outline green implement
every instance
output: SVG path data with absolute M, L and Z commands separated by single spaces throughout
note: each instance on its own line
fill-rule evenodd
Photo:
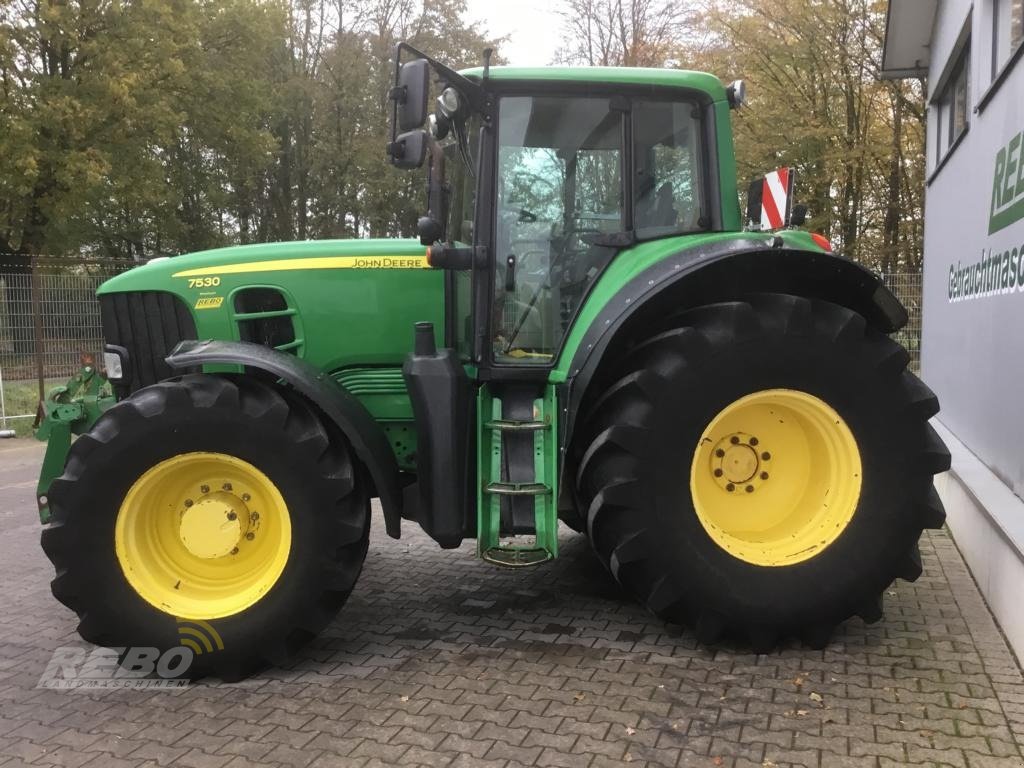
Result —
M 51 520 L 48 495 L 51 482 L 62 474 L 71 444 L 73 435 L 80 435 L 90 430 L 100 415 L 116 403 L 110 384 L 102 373 L 96 369 L 94 357 L 83 354 L 79 371 L 64 385 L 53 388 L 40 403 L 37 411 L 35 437 L 47 444 L 37 486 L 36 496 L 40 520 L 44 525 Z

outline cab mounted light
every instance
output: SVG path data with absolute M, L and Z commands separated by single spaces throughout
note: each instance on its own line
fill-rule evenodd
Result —
M 456 116 L 459 112 L 462 106 L 460 97 L 458 91 L 451 87 L 446 87 L 437 98 L 438 112 L 445 117 L 450 119 Z
M 821 234 L 817 233 L 811 233 L 811 237 L 815 244 L 827 252 L 831 253 L 833 249 L 832 245 L 828 238 Z
M 727 86 L 726 90 L 728 102 L 731 109 L 737 109 L 746 104 L 746 89 L 744 80 L 735 80 Z

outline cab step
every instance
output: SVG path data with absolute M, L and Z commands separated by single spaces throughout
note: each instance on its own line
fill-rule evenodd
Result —
M 493 420 L 486 423 L 486 428 L 494 430 L 514 432 L 525 431 L 536 431 L 550 429 L 550 424 L 543 421 L 526 421 L 506 420 L 502 419 L 500 420 Z
M 482 553 L 481 558 L 485 561 L 500 566 L 512 568 L 519 568 L 539 565 L 554 558 L 547 549 L 535 547 L 513 547 L 507 546 L 492 548 Z
M 510 389 L 503 390 L 500 397 L 486 385 L 478 390 L 478 503 L 478 556 L 485 561 L 501 566 L 516 568 L 541 564 L 557 557 L 557 474 L 556 395 L 554 386 L 546 384 L 539 398 L 536 392 Z
M 538 496 L 551 493 L 551 487 L 542 483 L 519 483 L 493 482 L 484 487 L 485 493 L 511 496 Z

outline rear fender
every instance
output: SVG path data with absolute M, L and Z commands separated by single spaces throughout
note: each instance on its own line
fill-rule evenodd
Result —
M 788 247 L 780 236 L 768 241 L 743 238 L 713 242 L 684 250 L 658 261 L 624 284 L 593 319 L 574 350 L 565 350 L 571 355 L 565 382 L 561 387 L 560 400 L 566 404 L 561 413 L 562 454 L 568 456 L 576 418 L 592 384 L 606 359 L 613 362 L 648 319 L 709 303 L 739 299 L 751 293 L 785 293 L 832 302 L 862 314 L 870 325 L 887 334 L 904 327 L 908 318 L 905 308 L 873 272 L 846 258 L 827 253 Z
M 235 341 L 182 341 L 172 351 L 165 361 L 174 369 L 186 369 L 203 365 L 240 365 L 261 372 L 274 380 L 282 380 L 317 407 L 349 440 L 358 458 L 367 468 L 381 502 L 388 536 L 399 539 L 402 505 L 402 494 L 398 464 L 384 432 L 363 404 L 313 365 L 292 355 L 255 343 Z

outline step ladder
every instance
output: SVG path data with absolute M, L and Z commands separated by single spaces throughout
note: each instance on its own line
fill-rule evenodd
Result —
M 541 564 L 557 556 L 557 482 L 558 454 L 556 424 L 556 398 L 554 385 L 546 385 L 542 397 L 533 400 L 532 417 L 528 419 L 514 419 L 506 417 L 504 403 L 485 386 L 478 389 L 478 525 L 477 530 L 478 556 L 485 561 L 507 567 L 523 567 Z M 507 455 L 514 444 L 521 457 L 529 445 L 532 449 L 532 477 L 510 481 Z M 522 505 L 528 503 L 533 505 L 532 531 L 508 530 L 514 504 Z M 518 543 L 524 536 L 533 538 L 531 543 Z

